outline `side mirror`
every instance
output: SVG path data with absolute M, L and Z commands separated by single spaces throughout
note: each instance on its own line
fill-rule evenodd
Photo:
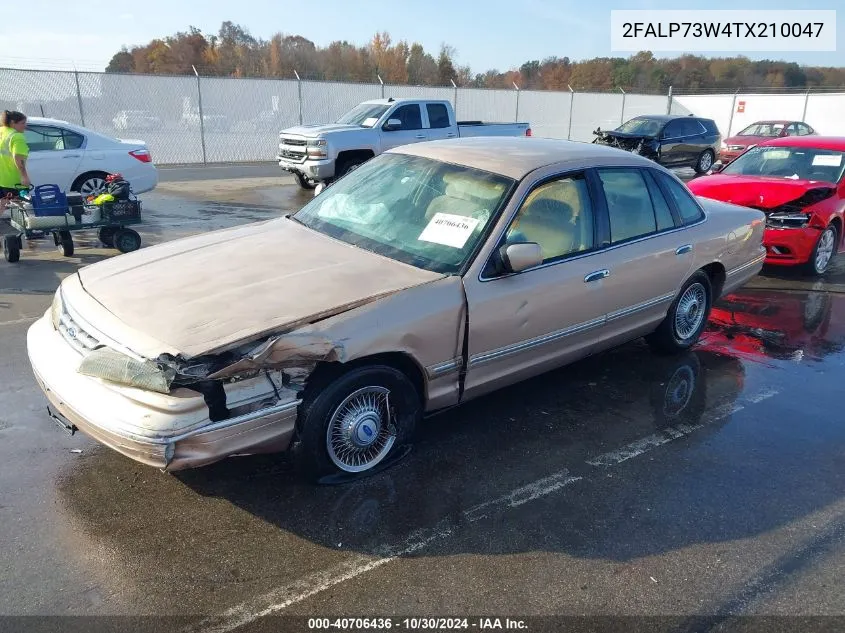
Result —
M 384 124 L 383 129 L 386 131 L 394 131 L 402 129 L 402 121 L 399 119 L 393 119 L 391 118 Z
M 715 161 L 711 167 L 710 172 L 713 173 L 717 173 L 724 169 L 726 165 L 724 164 L 720 161 Z
M 324 191 L 330 184 L 331 183 L 327 183 L 324 181 L 319 181 L 315 187 L 314 191 L 314 195 L 315 197 Z
M 532 242 L 525 242 L 502 246 L 499 250 L 499 255 L 505 271 L 512 273 L 517 273 L 541 265 L 543 260 L 542 250 L 539 244 Z

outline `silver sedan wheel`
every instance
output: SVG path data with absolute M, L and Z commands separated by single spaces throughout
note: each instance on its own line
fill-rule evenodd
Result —
M 104 179 L 98 176 L 87 178 L 81 185 L 79 191 L 83 196 L 98 195 L 106 191 L 106 184 Z
M 705 172 L 709 170 L 712 167 L 713 161 L 712 155 L 708 150 L 701 155 L 699 162 L 699 167 L 700 171 Z
M 819 239 L 814 262 L 815 272 L 820 273 L 825 272 L 833 256 L 835 248 L 836 236 L 835 229 L 828 227 L 821 235 Z
M 707 291 L 701 283 L 694 283 L 685 290 L 677 304 L 674 320 L 675 334 L 679 340 L 686 341 L 697 333 L 705 317 L 707 309 Z
M 388 389 L 378 386 L 368 386 L 355 391 L 345 398 L 334 411 L 328 425 L 326 439 L 327 452 L 334 465 L 345 472 L 356 473 L 371 469 L 385 458 L 395 443 L 396 437 L 396 429 L 392 423 Z

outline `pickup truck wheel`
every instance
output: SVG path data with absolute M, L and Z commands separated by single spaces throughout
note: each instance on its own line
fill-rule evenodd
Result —
M 390 463 L 395 455 L 399 455 L 410 440 L 421 413 L 420 396 L 411 381 L 400 371 L 389 366 L 377 365 L 354 369 L 336 378 L 326 386 L 315 385 L 310 395 L 307 388 L 300 410 L 298 429 L 300 443 L 298 447 L 300 466 L 309 476 L 317 478 L 328 475 L 352 478 L 370 474 Z
M 350 159 L 341 162 L 338 166 L 335 175 L 335 179 L 339 179 L 348 173 L 358 168 L 364 161 L 357 159 Z
M 316 188 L 317 183 L 309 179 L 303 175 L 299 173 L 294 173 L 294 175 L 300 188 L 304 190 L 312 190 Z
M 706 326 L 712 303 L 712 286 L 706 273 L 699 270 L 685 283 L 670 308 L 665 318 L 654 332 L 646 336 L 646 340 L 655 353 L 666 354 L 674 354 L 688 350 L 697 342 Z
M 712 149 L 707 149 L 700 154 L 693 168 L 697 174 L 705 174 L 712 166 L 716 157 Z

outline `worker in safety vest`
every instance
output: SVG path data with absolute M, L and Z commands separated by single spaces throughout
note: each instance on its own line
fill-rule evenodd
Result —
M 0 116 L 0 213 L 4 210 L 9 197 L 18 195 L 19 186 L 30 187 L 31 183 L 26 167 L 29 150 L 23 132 L 26 127 L 27 117 L 21 112 L 6 110 Z

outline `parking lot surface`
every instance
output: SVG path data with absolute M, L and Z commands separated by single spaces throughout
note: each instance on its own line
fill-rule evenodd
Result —
M 17 265 L 2 264 L 0 283 L 0 615 L 186 615 L 178 624 L 191 631 L 271 630 L 269 615 L 651 615 L 706 616 L 712 628 L 731 615 L 845 615 L 845 426 L 841 412 L 845 354 L 845 256 L 823 280 L 769 270 L 719 306 L 700 345 L 683 357 L 657 358 L 640 341 L 515 386 L 434 417 L 421 425 L 412 451 L 389 470 L 350 485 L 316 487 L 300 480 L 286 456 L 238 457 L 201 469 L 168 475 L 135 463 L 81 435 L 66 436 L 46 415 L 46 402 L 30 373 L 25 346 L 26 328 L 45 311 L 60 280 L 82 266 L 113 255 L 91 236 L 77 241 L 76 256 L 64 259 L 47 241 L 30 242 Z M 144 198 L 146 223 L 139 228 L 146 245 L 236 224 L 269 219 L 299 208 L 310 198 L 285 179 L 255 165 L 200 172 L 162 170 L 162 186 Z

